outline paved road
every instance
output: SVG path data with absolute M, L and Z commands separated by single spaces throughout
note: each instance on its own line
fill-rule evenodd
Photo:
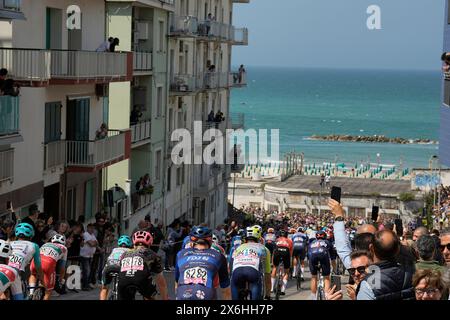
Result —
M 310 274 L 306 269 L 305 276 L 305 282 L 303 282 L 301 291 L 297 291 L 295 279 L 290 281 L 286 290 L 286 295 L 280 298 L 283 300 L 311 300 L 310 287 Z M 75 293 L 69 292 L 67 294 L 53 297 L 52 299 L 57 300 L 99 300 L 99 287 L 90 291 L 79 291 L 79 293 Z M 165 272 L 164 275 L 168 283 L 169 291 L 169 295 L 171 299 L 175 299 L 174 290 L 174 272 Z M 342 283 L 344 284 L 348 277 L 347 275 L 342 278 Z M 136 299 L 140 299 L 139 297 Z

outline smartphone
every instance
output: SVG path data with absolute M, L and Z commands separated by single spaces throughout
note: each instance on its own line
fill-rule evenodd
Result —
M 379 207 L 377 206 L 373 206 L 372 209 L 372 221 L 374 221 L 374 222 L 378 220 L 379 211 Z
M 340 203 L 341 201 L 341 189 L 342 188 L 333 186 L 331 189 L 331 199 L 332 199 Z
M 403 224 L 401 219 L 395 219 L 396 230 L 398 235 L 400 236 L 403 235 Z
M 340 291 L 341 289 L 341 277 L 337 275 L 332 275 L 331 278 L 331 288 L 335 286 L 336 284 L 336 290 L 334 291 Z

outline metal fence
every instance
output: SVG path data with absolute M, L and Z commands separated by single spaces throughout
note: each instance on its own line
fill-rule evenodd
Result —
M 151 135 L 151 122 L 150 120 L 146 120 L 140 122 L 136 124 L 131 125 L 132 141 L 132 143 L 134 143 L 148 139 L 150 139 Z
M 133 57 L 133 65 L 134 71 L 148 71 L 152 70 L 153 66 L 152 65 L 152 52 L 141 52 L 137 51 L 139 52 L 134 52 Z
M 13 148 L 8 150 L 0 152 L 0 182 L 8 180 L 12 180 L 14 172 L 14 152 Z

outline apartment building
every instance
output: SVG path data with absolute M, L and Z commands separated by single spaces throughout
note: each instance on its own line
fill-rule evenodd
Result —
M 448 124 L 450 120 L 450 72 L 444 72 L 442 88 L 444 89 L 442 93 L 443 99 L 440 112 L 440 128 L 439 151 L 439 155 L 440 163 L 446 166 L 450 166 L 450 131 L 448 128 Z M 450 52 L 450 4 L 449 0 L 445 0 L 445 20 L 444 31 L 443 52 Z
M 6 211 L 6 204 L 11 204 L 20 217 L 26 216 L 30 204 L 37 203 L 40 209 L 56 219 L 76 219 L 83 214 L 89 222 L 102 208 L 110 211 L 112 218 L 119 218 L 118 213 L 127 210 L 127 197 L 128 165 L 131 152 L 131 133 L 128 116 L 129 102 L 126 97 L 114 97 L 115 88 L 126 88 L 129 93 L 133 72 L 133 54 L 129 52 L 96 52 L 96 50 L 109 36 L 105 21 L 107 11 L 104 0 L 24 0 L 20 1 L 3 1 L 3 8 L 11 9 L 11 2 L 18 4 L 12 11 L 20 12 L 26 19 L 5 20 L 1 13 L 0 68 L 8 69 L 8 76 L 21 86 L 19 96 L 0 96 L 0 214 Z M 71 17 L 81 19 L 81 29 L 68 29 L 66 21 Z M 81 8 L 81 14 L 75 17 L 73 11 L 67 10 L 72 4 Z M 106 190 L 111 190 L 110 197 L 104 197 Z M 102 124 L 108 125 L 101 131 Z M 124 50 L 118 45 L 117 51 Z
M 211 128 L 219 129 L 224 135 L 227 128 L 243 128 L 243 118 L 233 125 L 229 110 L 231 88 L 245 86 L 245 80 L 237 72 L 233 73 L 231 67 L 232 45 L 248 45 L 248 29 L 233 27 L 233 3 L 246 3 L 250 1 L 210 0 L 178 0 L 175 4 L 175 11 L 170 17 L 169 40 L 169 74 L 170 84 L 169 101 L 167 109 L 167 144 L 165 170 L 166 174 L 165 205 L 165 219 L 169 223 L 176 218 L 186 219 L 195 224 L 206 222 L 210 227 L 222 223 L 227 214 L 227 183 L 231 171 L 229 165 L 215 164 L 175 165 L 171 159 L 172 150 L 175 143 L 171 141 L 172 132 L 176 129 L 184 128 L 193 134 L 195 122 L 200 121 L 203 132 Z M 221 112 L 224 119 L 216 122 L 207 120 L 211 112 L 215 115 Z M 210 143 L 204 142 L 201 146 L 192 145 L 191 154 L 203 150 Z

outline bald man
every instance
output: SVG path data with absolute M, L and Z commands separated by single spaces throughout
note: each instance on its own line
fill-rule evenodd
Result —
M 373 258 L 373 263 L 370 268 L 374 271 L 361 282 L 359 290 L 357 294 L 357 300 L 414 300 L 414 290 L 412 286 L 412 273 L 408 272 L 397 263 L 396 259 L 400 252 L 400 241 L 396 234 L 390 230 L 386 229 L 375 233 L 374 241 L 370 248 L 371 255 Z
M 420 226 L 414 230 L 413 237 L 413 241 L 417 241 L 420 237 L 424 235 L 428 235 L 429 233 L 427 228 L 422 226 Z
M 374 234 L 377 232 L 377 228 L 373 225 L 371 224 L 367 224 L 360 226 L 357 230 L 357 234 L 367 233 Z

